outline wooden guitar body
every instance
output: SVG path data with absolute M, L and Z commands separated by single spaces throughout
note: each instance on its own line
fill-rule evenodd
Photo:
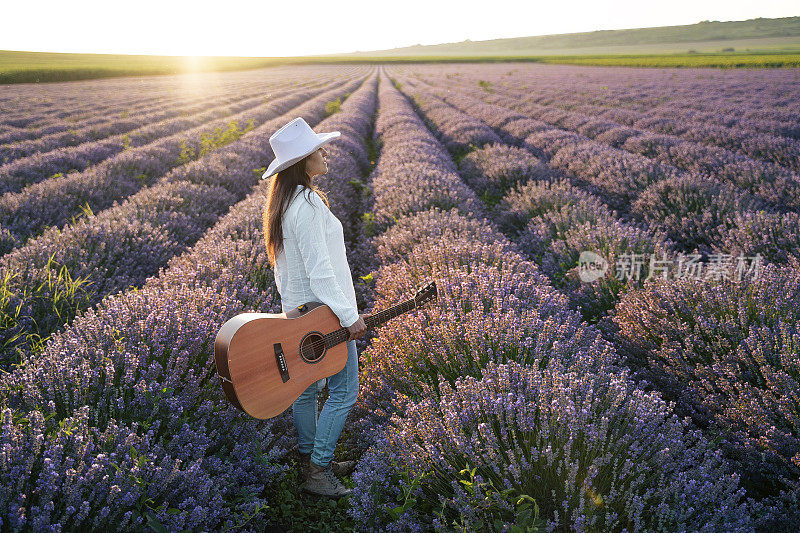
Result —
M 317 302 L 311 302 L 281 314 L 257 313 L 243 313 L 232 318 L 223 325 L 215 340 L 215 360 L 225 393 L 229 401 L 255 418 L 264 419 L 274 417 L 288 408 L 312 383 L 337 373 L 345 366 L 348 354 L 346 341 L 326 348 L 322 335 L 342 329 L 338 318 L 328 306 Z M 282 373 L 280 361 L 281 353 L 286 367 Z M 236 358 L 228 357 L 235 352 Z
M 288 408 L 310 385 L 343 369 L 348 359 L 347 340 L 350 335 L 348 328 L 341 327 L 339 319 L 328 306 L 319 302 L 309 302 L 284 313 L 244 313 L 233 317 L 221 327 L 215 339 L 214 352 L 218 376 L 227 399 L 237 408 L 256 418 L 265 419 L 277 416 Z M 414 297 L 364 318 L 367 328 L 376 327 L 436 297 L 436 285 L 434 280 L 418 291 Z

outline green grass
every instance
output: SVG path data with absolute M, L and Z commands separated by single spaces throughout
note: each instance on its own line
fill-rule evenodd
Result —
M 653 54 L 631 54 L 607 55 L 603 54 L 583 55 L 517 56 L 510 55 L 500 56 L 466 56 L 462 57 L 448 56 L 374 58 L 376 62 L 391 63 L 446 63 L 469 62 L 477 63 L 484 62 L 490 63 L 505 62 L 531 62 L 559 64 L 602 65 L 649 67 L 693 68 L 704 67 L 727 68 L 800 68 L 800 53 L 791 52 L 783 53 L 750 53 L 746 54 L 725 52 L 713 53 Z
M 734 52 L 715 52 L 651 54 L 523 55 L 456 55 L 376 56 L 353 57 L 343 56 L 278 58 L 216 57 L 198 59 L 166 56 L 112 56 L 97 54 L 59 54 L 0 51 L 0 84 L 54 82 L 113 77 L 181 74 L 197 72 L 245 70 L 285 65 L 320 64 L 338 64 L 494 62 L 527 62 L 644 67 L 696 68 L 703 67 L 728 68 L 800 68 L 800 53 L 795 51 L 777 52 L 768 51 L 743 53 Z
M 545 63 L 637 67 L 686 68 L 795 68 L 800 67 L 800 53 L 752 53 L 748 54 L 734 53 L 689 53 L 683 54 L 623 55 L 562 56 L 542 58 L 541 62 Z
M 353 531 L 354 525 L 347 513 L 349 502 L 348 498 L 333 499 L 305 494 L 300 490 L 301 480 L 298 474 L 298 466 L 292 458 L 288 457 L 284 463 L 289 468 L 281 475 L 269 480 L 261 494 L 269 498 L 270 504 L 263 512 L 260 520 L 272 525 L 266 531 L 270 533 L 274 531 L 311 531 L 323 533 L 336 533 Z M 345 476 L 342 483 L 351 489 L 353 485 L 351 477 Z
M 0 339 L 0 366 L 7 369 L 22 362 L 25 356 L 40 352 L 51 334 L 63 324 L 70 321 L 91 302 L 91 282 L 84 277 L 73 278 L 65 265 L 61 265 L 50 256 L 41 276 L 35 280 L 35 284 L 21 284 L 19 271 L 6 271 L 0 281 L 0 330 L 4 332 Z
M 492 56 L 513 55 L 518 56 L 616 54 L 664 54 L 683 53 L 691 49 L 701 52 L 718 52 L 725 48 L 733 48 L 738 52 L 768 51 L 773 52 L 792 51 L 796 53 L 800 52 L 800 17 L 785 17 L 781 18 L 759 18 L 742 21 L 705 21 L 687 25 L 592 31 L 575 33 L 515 37 L 475 41 L 469 40 L 431 45 L 416 45 L 386 50 L 358 52 L 342 55 L 351 56 Z
M 241 130 L 237 121 L 233 121 L 229 122 L 226 128 L 218 127 L 212 132 L 203 132 L 201 135 L 199 150 L 196 151 L 183 140 L 181 146 L 181 152 L 176 165 L 182 165 L 199 158 L 216 149 L 222 147 L 235 141 L 248 132 L 253 130 L 255 126 L 253 119 L 249 119 L 246 125 Z
M 198 57 L 178 56 L 49 53 L 45 52 L 0 51 L 0 84 L 54 82 L 111 77 L 182 74 L 212 71 L 229 71 L 255 69 L 278 66 L 315 63 L 336 63 L 342 60 L 336 59 L 313 57 L 292 57 L 286 58 L 254 57 L 206 56 Z M 355 62 L 365 62 L 359 59 Z
M 0 51 L 0 84 L 52 82 L 109 77 L 177 74 L 198 72 L 243 70 L 288 65 L 352 63 L 507 62 L 513 61 L 647 67 L 783 68 L 800 66 L 800 17 L 759 18 L 742 21 L 705 21 L 689 25 L 611 30 L 461 42 L 329 55 L 286 57 L 170 56 L 54 53 L 42 52 Z
M 340 97 L 335 100 L 326 103 L 326 114 L 329 116 L 333 114 L 341 111 L 341 107 L 342 101 Z

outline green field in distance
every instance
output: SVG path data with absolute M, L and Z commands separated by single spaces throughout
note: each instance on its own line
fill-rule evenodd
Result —
M 437 44 L 341 54 L 291 57 L 168 56 L 0 51 L 0 84 L 51 82 L 110 77 L 155 75 L 254 69 L 283 65 L 350 63 L 426 62 L 506 62 L 523 61 L 585 65 L 681 68 L 800 68 L 800 16 L 771 19 L 759 18 L 745 21 L 705 21 L 690 25 L 587 32 Z

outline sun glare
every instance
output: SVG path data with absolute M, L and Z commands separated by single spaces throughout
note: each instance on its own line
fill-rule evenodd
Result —
M 204 62 L 202 56 L 193 55 L 191 56 L 184 56 L 183 60 L 185 69 L 190 72 L 198 70 L 198 68 L 202 66 L 203 62 Z

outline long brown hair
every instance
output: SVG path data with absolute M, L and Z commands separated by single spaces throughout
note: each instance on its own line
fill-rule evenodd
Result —
M 283 236 L 282 227 L 283 217 L 297 185 L 301 185 L 319 194 L 326 206 L 330 207 L 325 193 L 314 184 L 312 178 L 305 172 L 306 162 L 312 153 L 271 177 L 267 195 L 267 199 L 263 213 L 263 232 L 265 239 L 268 259 L 270 266 L 274 267 L 276 259 L 283 246 Z

